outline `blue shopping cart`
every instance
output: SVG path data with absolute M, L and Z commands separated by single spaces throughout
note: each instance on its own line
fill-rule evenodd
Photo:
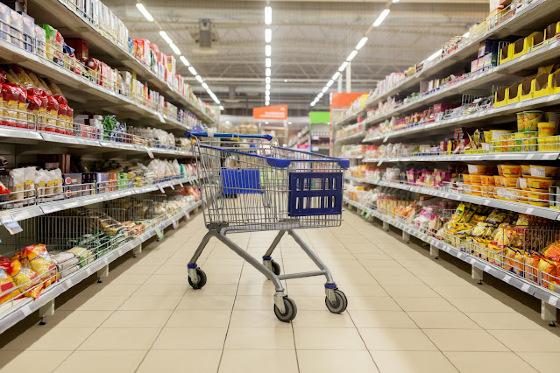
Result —
M 287 148 L 279 147 L 270 135 L 254 135 L 196 132 L 186 133 L 195 140 L 199 178 L 205 200 L 204 219 L 208 231 L 199 245 L 188 265 L 188 282 L 195 289 L 201 289 L 206 283 L 206 274 L 197 266 L 197 261 L 210 239 L 215 236 L 275 284 L 274 313 L 280 321 L 289 322 L 295 318 L 297 311 L 294 301 L 286 296 L 281 280 L 325 275 L 325 304 L 332 313 L 343 313 L 347 306 L 347 298 L 337 287 L 328 268 L 295 231 L 294 229 L 334 227 L 341 225 L 343 190 L 343 170 L 348 168 L 350 161 Z M 280 265 L 272 259 L 272 254 L 286 232 L 290 235 L 317 266 L 319 270 L 290 274 L 280 274 Z M 262 263 L 225 236 L 229 233 L 263 231 L 278 230 L 279 232 L 262 258 Z

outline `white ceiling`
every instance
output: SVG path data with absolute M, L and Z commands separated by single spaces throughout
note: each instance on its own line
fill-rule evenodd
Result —
M 220 98 L 230 113 L 244 114 L 246 109 L 263 103 L 264 81 L 264 24 L 263 9 L 266 2 L 261 0 L 145 0 L 142 2 Z M 307 109 L 309 103 L 337 69 L 387 2 L 379 0 L 286 0 L 270 2 L 273 8 L 272 73 L 271 103 L 289 103 L 292 108 Z M 391 13 L 385 22 L 371 34 L 368 43 L 353 62 L 352 77 L 354 90 L 367 90 L 375 87 L 375 81 L 394 71 L 399 71 L 425 58 L 453 36 L 463 34 L 468 27 L 488 15 L 488 0 L 402 0 L 391 7 Z M 134 37 L 147 38 L 157 43 L 166 53 L 172 53 L 158 34 L 158 25 L 146 22 L 135 6 L 137 0 L 104 0 L 126 23 Z M 201 49 L 197 43 L 200 19 L 209 19 L 212 26 L 212 47 Z M 180 63 L 183 75 L 191 76 Z

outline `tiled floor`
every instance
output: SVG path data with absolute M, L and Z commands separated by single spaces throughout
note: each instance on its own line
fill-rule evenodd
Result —
M 10 372 L 169 372 L 271 373 L 390 372 L 558 372 L 560 359 L 560 338 L 535 318 L 528 318 L 443 266 L 351 213 L 346 213 L 343 227 L 300 232 L 330 267 L 339 286 L 349 297 L 348 311 L 341 315 L 332 315 L 325 309 L 322 278 L 300 279 L 288 282 L 288 292 L 298 305 L 298 316 L 292 324 L 279 323 L 272 312 L 272 285 L 218 241 L 212 241 L 199 263 L 208 275 L 208 285 L 200 291 L 194 291 L 185 285 L 185 265 L 204 232 L 201 215 L 135 260 L 131 258 L 115 270 L 104 284 L 90 286 L 60 307 L 47 326 L 33 326 L 0 350 L 1 372 Z M 312 264 L 290 238 L 284 238 L 275 256 L 286 271 L 299 271 L 312 268 Z M 237 243 L 256 256 L 262 255 L 274 232 L 232 235 Z

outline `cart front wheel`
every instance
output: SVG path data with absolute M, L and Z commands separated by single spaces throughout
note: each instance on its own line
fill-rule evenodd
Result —
M 347 299 L 345 295 L 341 290 L 335 289 L 334 291 L 335 299 L 332 303 L 326 295 L 325 299 L 325 303 L 329 311 L 332 313 L 340 314 L 346 310 L 348 303 Z
M 271 260 L 272 272 L 277 276 L 281 274 L 281 269 L 279 264 L 273 260 Z
M 207 277 L 204 271 L 199 268 L 196 268 L 196 272 L 198 277 L 198 281 L 195 283 L 190 277 L 189 275 L 188 280 L 188 282 L 193 289 L 197 290 L 202 289 L 205 285 L 207 281 Z
M 290 322 L 296 317 L 297 313 L 297 308 L 295 303 L 292 299 L 285 296 L 283 299 L 285 311 L 284 313 L 281 312 L 275 304 L 274 307 L 274 312 L 277 318 L 281 321 L 286 323 Z

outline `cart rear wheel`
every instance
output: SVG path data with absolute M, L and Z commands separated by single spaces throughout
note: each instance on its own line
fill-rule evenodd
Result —
M 204 271 L 199 268 L 196 268 L 196 272 L 198 276 L 198 282 L 194 283 L 190 276 L 188 278 L 188 282 L 193 289 L 198 290 L 204 287 L 207 281 L 207 277 Z
M 277 276 L 281 274 L 281 269 L 279 264 L 273 260 L 271 260 L 272 272 Z
M 333 302 L 332 303 L 326 295 L 325 299 L 325 303 L 328 309 L 331 313 L 335 313 L 339 314 L 345 311 L 347 307 L 348 303 L 347 299 L 345 295 L 341 290 L 335 289 L 334 292 L 335 297 L 335 301 Z
M 277 318 L 281 321 L 286 323 L 290 322 L 296 317 L 297 313 L 297 308 L 295 303 L 292 299 L 285 296 L 283 299 L 285 310 L 284 314 L 283 312 L 282 314 L 276 305 L 274 305 L 274 312 Z

